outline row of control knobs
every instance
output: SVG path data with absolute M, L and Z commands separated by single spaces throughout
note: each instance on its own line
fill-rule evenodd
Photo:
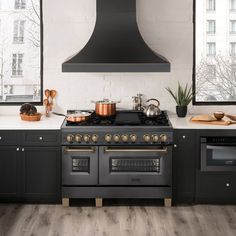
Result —
M 130 141 L 130 142 L 134 143 L 136 142 L 138 138 L 137 135 L 133 134 L 129 135 L 125 134 L 121 135 L 117 134 L 113 135 L 109 134 L 106 134 L 104 138 L 107 143 L 109 143 L 113 141 L 117 143 L 119 142 L 123 142 L 125 143 Z M 91 135 L 85 134 L 86 135 L 75 134 L 77 135 L 68 134 L 66 138 L 67 142 L 72 143 L 75 141 L 75 142 L 79 143 L 84 142 L 89 143 L 91 140 L 93 143 L 97 143 L 99 138 L 99 136 L 95 134 Z M 167 142 L 168 140 L 168 138 L 166 134 L 161 134 L 160 136 L 156 134 L 151 135 L 147 134 L 146 134 L 144 135 L 143 136 L 143 141 L 147 143 L 151 142 L 155 143 L 159 141 L 160 142 Z

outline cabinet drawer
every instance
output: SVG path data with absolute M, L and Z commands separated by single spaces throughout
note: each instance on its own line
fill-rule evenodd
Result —
M 54 131 L 29 131 L 23 133 L 23 145 L 37 145 L 41 146 L 56 145 L 60 145 L 60 132 Z
M 197 178 L 197 197 L 201 198 L 218 199 L 223 199 L 227 200 L 227 198 L 229 198 L 236 197 L 236 173 L 222 173 L 218 172 L 214 173 L 205 173 L 199 172 Z
M 17 145 L 18 139 L 18 134 L 17 132 L 9 131 L 0 131 L 0 145 Z

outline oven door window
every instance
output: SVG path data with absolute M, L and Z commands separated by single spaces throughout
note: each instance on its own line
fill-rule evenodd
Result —
M 160 173 L 160 158 L 141 157 L 137 158 L 125 157 L 110 157 L 110 172 L 143 172 Z
M 72 172 L 84 172 L 89 173 L 90 171 L 90 158 L 88 157 L 72 157 Z
M 236 164 L 236 147 L 232 146 L 217 146 L 207 145 L 207 158 L 206 162 L 207 166 L 235 166 Z

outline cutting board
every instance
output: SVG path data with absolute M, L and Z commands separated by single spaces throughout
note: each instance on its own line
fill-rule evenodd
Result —
M 236 121 L 228 120 L 230 119 L 224 120 L 226 119 L 218 120 L 212 115 L 201 115 L 199 116 L 191 117 L 190 120 L 191 122 L 200 124 L 215 125 L 222 125 L 227 126 L 232 124 L 236 124 Z

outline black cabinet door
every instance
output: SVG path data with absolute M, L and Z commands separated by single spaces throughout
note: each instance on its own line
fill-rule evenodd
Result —
M 23 178 L 22 185 L 22 191 L 23 201 L 30 202 L 58 202 L 60 198 L 60 147 L 26 147 L 21 149 L 22 155 L 22 173 Z
M 3 201 L 11 201 L 11 200 L 19 197 L 19 193 L 20 177 L 19 169 L 20 165 L 19 166 L 20 161 L 19 154 L 19 148 L 12 146 L 7 147 L 5 146 L 1 146 L 0 149 L 0 200 Z
M 174 130 L 173 165 L 173 198 L 176 203 L 191 203 L 194 201 L 195 187 L 195 166 L 197 153 L 196 136 L 196 131 L 192 130 Z

